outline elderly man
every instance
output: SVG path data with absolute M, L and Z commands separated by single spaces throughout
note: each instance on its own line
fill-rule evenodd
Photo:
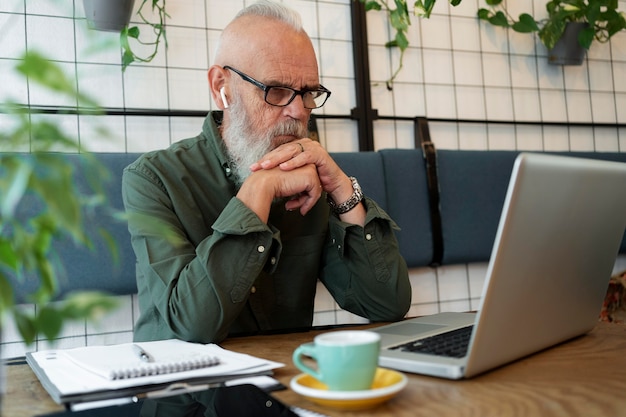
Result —
M 208 80 L 212 97 L 221 111 L 210 112 L 199 136 L 181 141 L 164 150 L 146 153 L 123 172 L 123 196 L 126 209 L 130 215 L 129 228 L 137 261 L 137 279 L 140 314 L 135 331 L 136 341 L 175 338 L 204 343 L 220 341 L 232 334 L 311 327 L 317 279 L 321 280 L 342 308 L 376 322 L 401 319 L 409 309 L 411 292 L 406 265 L 399 253 L 392 219 L 373 201 L 363 196 L 356 179 L 348 177 L 318 143 L 307 138 L 307 124 L 311 110 L 322 106 L 331 93 L 319 83 L 318 65 L 311 41 L 302 28 L 299 15 L 282 5 L 264 1 L 243 9 L 224 30 Z M 147 216 L 158 219 L 159 223 L 138 220 Z M 167 229 L 174 239 L 164 237 L 160 230 Z

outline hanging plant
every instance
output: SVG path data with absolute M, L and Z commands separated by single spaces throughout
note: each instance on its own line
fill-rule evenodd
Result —
M 142 37 L 139 27 L 129 25 L 135 0 L 83 0 L 85 14 L 89 28 L 95 30 L 119 32 L 122 52 L 122 70 L 125 71 L 128 66 L 134 62 L 151 62 L 156 55 L 161 41 L 167 46 L 165 19 L 170 16 L 165 12 L 165 0 L 142 0 L 136 14 L 152 30 L 154 37 L 148 41 Z M 153 51 L 147 55 L 139 56 L 133 50 L 131 44 L 136 42 L 145 46 L 150 46 Z M 144 16 L 144 7 L 150 3 L 153 14 L 157 16 L 157 22 L 152 22 Z
M 608 42 L 612 36 L 626 28 L 626 20 L 623 12 L 618 12 L 618 0 L 551 0 L 546 3 L 546 8 L 548 15 L 547 19 L 537 20 L 529 13 L 521 13 L 517 19 L 510 15 L 505 6 L 501 0 L 486 0 L 488 8 L 480 8 L 478 14 L 479 18 L 493 25 L 511 29 L 520 33 L 537 33 L 540 40 L 549 50 L 560 40 L 568 23 L 577 22 L 586 23 L 584 29 L 580 31 L 577 38 L 579 45 L 588 50 L 594 40 L 603 43 Z
M 398 48 L 400 52 L 398 65 L 392 75 L 386 82 L 387 89 L 392 91 L 392 86 L 395 79 L 403 67 L 403 62 L 404 54 L 409 45 L 408 39 L 406 35 L 411 22 L 407 2 L 406 0 L 394 0 L 395 8 L 390 7 L 386 0 L 358 0 L 364 4 L 366 12 L 371 10 L 384 11 L 388 14 L 389 23 L 395 32 L 394 37 L 384 45 L 388 48 Z M 418 0 L 414 2 L 414 15 L 420 17 L 429 18 L 437 0 Z M 448 0 L 452 6 L 457 6 L 463 0 Z
M 143 0 L 137 12 L 141 20 L 151 28 L 155 36 L 154 40 L 149 41 L 145 41 L 140 38 L 141 33 L 139 27 L 135 26 L 131 27 L 126 26 L 122 30 L 120 35 L 122 50 L 122 69 L 125 70 L 128 66 L 134 62 L 151 62 L 156 55 L 161 41 L 165 42 L 165 46 L 167 47 L 165 20 L 169 16 L 165 10 L 165 0 L 147 0 Z M 152 53 L 142 57 L 135 54 L 131 47 L 130 39 L 133 39 L 142 45 L 152 46 Z M 151 8 L 158 18 L 158 22 L 155 23 L 148 20 L 143 13 L 143 7 L 150 1 L 151 3 Z

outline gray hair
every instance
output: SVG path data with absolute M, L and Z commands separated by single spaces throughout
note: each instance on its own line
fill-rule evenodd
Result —
M 244 16 L 249 16 L 249 15 L 266 17 L 276 19 L 290 26 L 297 31 L 303 31 L 302 22 L 300 14 L 294 10 L 282 4 L 267 0 L 260 0 L 255 3 L 243 9 L 236 15 L 235 19 Z

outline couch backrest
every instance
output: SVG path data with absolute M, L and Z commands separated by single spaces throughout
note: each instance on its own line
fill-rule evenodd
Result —
M 438 150 L 437 155 L 438 174 L 442 225 L 443 256 L 440 264 L 449 265 L 476 262 L 486 262 L 490 258 L 510 177 L 518 151 L 474 151 Z M 557 154 L 568 156 L 626 162 L 626 153 L 564 152 L 553 152 Z M 620 253 L 626 253 L 626 235 L 620 247 Z M 616 192 L 622 192 L 626 190 L 616 190 Z
M 98 208 L 83 212 L 87 234 L 95 245 L 92 249 L 76 246 L 69 238 L 53 241 L 54 255 L 61 261 L 56 263 L 64 268 L 59 272 L 59 299 L 72 290 L 92 290 L 96 289 L 116 294 L 131 294 L 137 291 L 135 276 L 135 257 L 130 242 L 130 237 L 126 222 L 114 215 L 113 211 Z M 110 174 L 109 180 L 105 182 L 105 191 L 108 201 L 107 206 L 119 214 L 123 212 L 123 205 L 121 193 L 121 180 L 123 169 L 137 158 L 141 154 L 111 153 L 99 153 L 94 155 L 100 161 Z M 75 169 L 74 177 L 78 191 L 87 193 L 90 189 L 84 171 L 84 164 L 88 162 L 82 154 L 68 154 L 64 156 Z M 27 295 L 36 289 L 38 281 L 27 275 L 16 287 L 16 299 L 20 302 L 28 302 Z M 39 212 L 41 207 L 36 200 L 27 198 L 20 208 L 23 214 L 28 215 Z M 107 232 L 115 243 L 116 248 L 112 251 L 106 239 L 101 236 L 101 229 Z M 31 157 L 25 153 L 24 158 Z M 16 282 L 16 277 L 10 279 Z
M 436 156 L 438 204 L 434 209 L 439 212 L 433 217 L 433 208 L 428 205 L 430 200 L 426 162 L 420 149 L 387 149 L 376 152 L 332 153 L 333 157 L 347 174 L 358 178 L 365 194 L 375 200 L 394 219 L 401 229 L 397 234 L 401 252 L 409 267 L 485 262 L 489 260 L 513 164 L 518 151 L 473 151 L 439 150 Z M 131 294 L 137 291 L 135 276 L 135 259 L 125 221 L 112 217 L 110 213 L 100 209 L 85 213 L 88 233 L 96 243 L 93 250 L 76 247 L 71 241 L 56 241 L 54 247 L 65 268 L 60 277 L 60 298 L 69 291 L 98 289 L 115 294 Z M 106 193 L 112 208 L 122 213 L 121 180 L 123 169 L 138 157 L 139 153 L 99 153 L 95 155 L 110 173 L 111 178 L 106 185 Z M 82 173 L 83 155 L 68 153 L 67 158 L 76 168 L 75 176 L 79 189 L 86 189 L 87 183 Z M 626 153 L 569 153 L 561 154 L 626 162 Z M 26 294 L 34 290 L 35 280 L 26 280 L 17 286 L 17 300 L 27 303 Z M 104 240 L 98 237 L 99 229 L 105 229 L 117 244 L 116 257 L 111 254 Z M 626 253 L 626 235 L 621 244 L 620 253 Z M 32 213 L 38 207 L 26 205 L 25 211 Z M 434 250 L 438 244 L 443 251 Z M 440 226 L 435 225 L 440 218 Z

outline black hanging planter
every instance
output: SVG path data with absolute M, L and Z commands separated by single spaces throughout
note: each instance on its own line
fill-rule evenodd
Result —
M 135 0 L 83 0 L 83 5 L 89 28 L 96 30 L 119 32 L 129 24 L 132 13 Z
M 548 63 L 555 65 L 582 65 L 587 50 L 578 43 L 578 35 L 580 31 L 587 27 L 589 23 L 583 22 L 569 22 L 566 26 L 565 30 L 562 36 L 552 49 L 549 51 L 548 58 Z

